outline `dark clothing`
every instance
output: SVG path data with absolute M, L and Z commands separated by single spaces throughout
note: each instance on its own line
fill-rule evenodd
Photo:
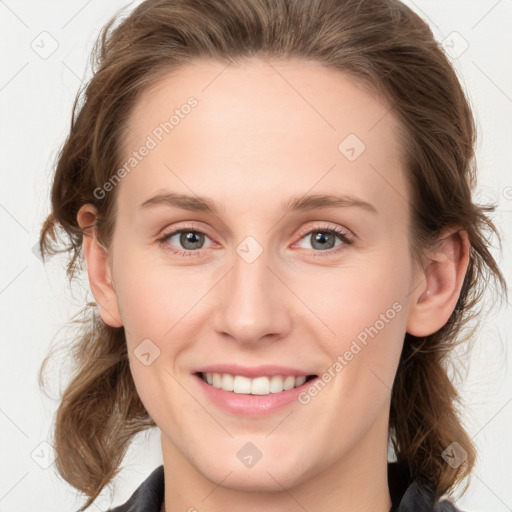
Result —
M 435 501 L 433 487 L 424 479 L 411 480 L 408 466 L 396 462 L 388 463 L 388 482 L 392 504 L 390 512 L 461 512 L 449 500 Z M 149 476 L 135 491 L 126 503 L 106 512 L 161 512 L 164 496 L 164 469 L 162 464 L 154 470 Z
M 412 481 L 408 465 L 402 463 L 394 462 L 388 464 L 388 485 L 392 502 L 392 506 L 389 512 L 463 512 L 455 507 L 453 503 L 445 499 L 440 501 L 435 499 L 434 492 L 434 487 L 427 479 L 421 478 Z

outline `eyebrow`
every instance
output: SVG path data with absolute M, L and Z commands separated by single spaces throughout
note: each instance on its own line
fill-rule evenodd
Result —
M 371 204 L 356 197 L 346 195 L 342 196 L 319 194 L 314 194 L 297 197 L 294 197 L 282 203 L 283 210 L 287 212 L 296 211 L 307 211 L 333 207 L 337 208 L 346 207 L 357 207 L 372 213 L 378 214 L 376 208 Z M 173 193 L 160 193 L 148 199 L 141 204 L 140 208 L 144 209 L 156 206 L 163 205 L 175 207 L 191 211 L 198 211 L 218 215 L 220 209 L 213 200 L 205 197 L 195 196 Z
M 343 207 L 357 207 L 376 214 L 378 213 L 375 207 L 371 204 L 358 198 L 348 195 L 341 196 L 331 195 L 314 194 L 305 196 L 291 198 L 289 201 L 282 204 L 284 210 L 288 211 L 313 210 L 330 207 L 334 207 L 338 208 Z

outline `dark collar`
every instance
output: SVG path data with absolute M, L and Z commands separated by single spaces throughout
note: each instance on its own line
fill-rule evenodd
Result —
M 140 485 L 125 503 L 113 509 L 106 512 L 160 512 L 164 501 L 164 466 L 162 465 L 154 470 Z
M 462 512 L 450 502 L 445 500 L 440 502 L 435 500 L 433 486 L 425 479 L 417 479 L 412 481 L 408 465 L 401 463 L 393 462 L 388 464 L 388 482 L 392 504 L 391 512 Z M 162 464 L 155 469 L 124 504 L 108 511 L 109 512 L 160 512 L 164 498 L 164 468 Z
M 419 477 L 413 481 L 408 464 L 400 462 L 388 463 L 388 483 L 392 505 L 390 512 L 462 512 L 453 505 L 450 501 L 444 500 L 440 501 L 435 499 L 435 486 L 427 478 Z

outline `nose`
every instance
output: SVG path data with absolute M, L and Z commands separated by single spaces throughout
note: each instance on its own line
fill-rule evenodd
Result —
M 275 341 L 286 336 L 290 329 L 292 322 L 290 307 L 293 295 L 277 275 L 278 273 L 270 266 L 274 266 L 264 250 L 254 261 L 250 262 L 235 252 L 232 267 L 217 288 L 218 293 L 214 318 L 214 326 L 217 332 L 221 335 L 230 337 L 238 343 L 247 346 L 264 341 Z

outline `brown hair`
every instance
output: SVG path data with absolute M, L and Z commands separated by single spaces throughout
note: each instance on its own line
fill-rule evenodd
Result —
M 80 268 L 83 234 L 76 222 L 77 210 L 87 202 L 98 208 L 98 239 L 108 248 L 115 222 L 115 190 L 99 200 L 93 191 L 107 182 L 121 164 L 122 129 L 142 91 L 171 71 L 183 67 L 195 59 L 210 59 L 228 63 L 254 58 L 300 58 L 348 73 L 385 97 L 403 128 L 403 144 L 411 198 L 411 248 L 416 256 L 436 238 L 444 227 L 455 225 L 469 233 L 470 262 L 457 306 L 444 328 L 421 339 L 407 334 L 392 392 L 390 418 L 390 436 L 398 459 L 408 464 L 414 476 L 424 475 L 433 482 L 438 498 L 471 473 L 477 452 L 459 420 L 456 408 L 459 396 L 449 377 L 446 356 L 456 343 L 469 339 L 468 322 L 473 316 L 491 277 L 506 291 L 506 284 L 488 248 L 491 235 L 499 235 L 488 215 L 494 207 L 473 204 L 470 192 L 475 186 L 474 146 L 475 126 L 468 102 L 455 73 L 427 24 L 398 0 L 186 0 L 146 0 L 116 26 L 117 13 L 103 29 L 93 52 L 96 57 L 93 77 L 75 100 L 70 132 L 59 155 L 51 195 L 52 212 L 45 221 L 40 236 L 41 254 L 70 251 L 67 273 L 71 282 Z M 54 435 L 57 468 L 65 480 L 89 496 L 85 509 L 118 472 L 131 438 L 138 432 L 155 425 L 139 399 L 129 368 L 124 330 L 103 324 L 93 302 L 72 351 L 77 370 L 64 392 L 56 415 Z M 443 461 L 441 454 L 454 440 L 467 451 L 467 461 L 455 469 Z M 59 251 L 58 235 L 64 235 L 66 246 Z

